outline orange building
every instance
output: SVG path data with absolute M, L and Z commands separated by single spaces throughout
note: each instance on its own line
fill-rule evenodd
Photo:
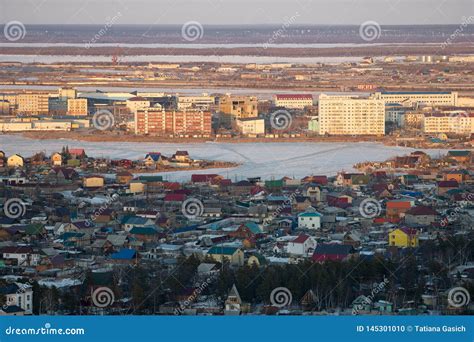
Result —
M 414 205 L 413 201 L 407 200 L 395 200 L 393 201 L 388 201 L 386 204 L 386 212 L 387 218 L 392 219 L 399 219 L 403 217 L 404 217 L 405 213 Z

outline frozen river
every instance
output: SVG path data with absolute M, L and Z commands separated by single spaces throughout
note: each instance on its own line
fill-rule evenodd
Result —
M 350 171 L 355 163 L 371 160 L 381 161 L 397 155 L 409 154 L 413 149 L 401 147 L 385 146 L 381 144 L 368 142 L 360 143 L 242 143 L 238 144 L 224 143 L 187 143 L 179 144 L 175 143 L 87 142 L 63 139 L 55 140 L 34 140 L 12 135 L 0 135 L 0 149 L 8 155 L 15 153 L 28 157 L 39 151 L 44 151 L 49 155 L 67 145 L 71 148 L 84 148 L 88 156 L 95 157 L 138 159 L 143 158 L 147 152 L 159 152 L 169 156 L 177 150 L 187 150 L 192 158 L 199 159 L 230 161 L 241 163 L 239 167 L 228 169 L 220 169 L 171 172 L 164 173 L 166 179 L 174 181 L 185 181 L 190 179 L 190 175 L 194 173 L 219 173 L 226 177 L 239 180 L 254 176 L 260 176 L 265 179 L 280 178 L 284 176 L 297 177 L 320 174 L 333 175 L 342 169 Z M 426 150 L 430 155 L 437 156 L 443 150 Z

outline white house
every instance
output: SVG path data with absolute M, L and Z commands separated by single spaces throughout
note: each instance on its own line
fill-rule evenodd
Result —
M 24 314 L 28 315 L 32 315 L 33 305 L 33 290 L 31 284 L 13 283 L 0 288 L 0 295 L 5 295 L 5 304 L 3 312 L 8 315 L 9 310 L 6 310 L 7 307 L 12 307 L 16 306 L 24 310 Z
M 298 215 L 298 228 L 311 229 L 317 229 L 321 228 L 321 217 L 322 215 L 316 212 L 305 212 Z
M 293 240 L 288 243 L 287 248 L 287 252 L 292 255 L 305 256 L 311 255 L 316 247 L 317 243 L 314 238 L 306 234 L 302 234 L 297 237 Z
M 34 266 L 38 265 L 41 258 L 39 254 L 34 252 L 32 248 L 27 246 L 10 246 L 8 247 L 4 247 L 1 251 L 4 260 L 12 259 L 16 261 L 17 266 Z

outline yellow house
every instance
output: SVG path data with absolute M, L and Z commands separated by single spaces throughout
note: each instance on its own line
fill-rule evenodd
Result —
M 418 232 L 416 229 L 410 228 L 401 228 L 393 230 L 389 233 L 389 246 L 404 247 L 418 247 L 419 243 Z
M 243 251 L 238 248 L 234 247 L 220 246 L 214 246 L 208 251 L 208 255 L 212 257 L 215 261 L 219 262 L 228 261 L 232 265 L 243 266 L 244 262 L 244 255 Z
M 146 188 L 146 186 L 145 182 L 140 181 L 136 180 L 132 180 L 129 184 L 129 192 L 132 193 L 144 193 Z
M 94 188 L 103 187 L 104 185 L 104 178 L 101 176 L 88 176 L 83 178 L 83 186 L 87 188 Z
M 24 158 L 17 154 L 15 154 L 7 158 L 7 166 L 10 167 L 23 167 L 24 165 Z
M 62 164 L 62 156 L 61 154 L 56 152 L 57 153 L 53 153 L 51 157 L 51 162 L 53 166 L 61 166 Z

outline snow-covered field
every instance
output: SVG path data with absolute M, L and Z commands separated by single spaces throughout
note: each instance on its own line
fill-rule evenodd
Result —
M 407 154 L 414 150 L 409 148 L 385 146 L 377 143 L 246 143 L 239 144 L 219 143 L 195 143 L 179 144 L 173 143 L 87 142 L 64 139 L 54 140 L 33 140 L 18 136 L 6 135 L 0 135 L 0 149 L 8 155 L 15 153 L 28 157 L 39 151 L 43 151 L 48 155 L 56 151 L 61 151 L 62 146 L 67 145 L 71 148 L 84 148 L 88 156 L 95 157 L 138 159 L 143 158 L 147 152 L 160 152 L 166 155 L 171 155 L 177 150 L 187 150 L 192 158 L 197 159 L 218 160 L 240 162 L 241 166 L 230 169 L 217 169 L 197 171 L 181 171 L 164 173 L 166 179 L 173 181 L 185 181 L 190 179 L 190 175 L 196 173 L 219 173 L 226 177 L 239 180 L 254 176 L 260 176 L 265 179 L 280 178 L 284 176 L 297 177 L 320 174 L 333 175 L 341 170 L 350 171 L 355 163 L 366 161 L 381 161 L 397 155 Z M 430 155 L 437 156 L 443 150 L 426 150 Z

